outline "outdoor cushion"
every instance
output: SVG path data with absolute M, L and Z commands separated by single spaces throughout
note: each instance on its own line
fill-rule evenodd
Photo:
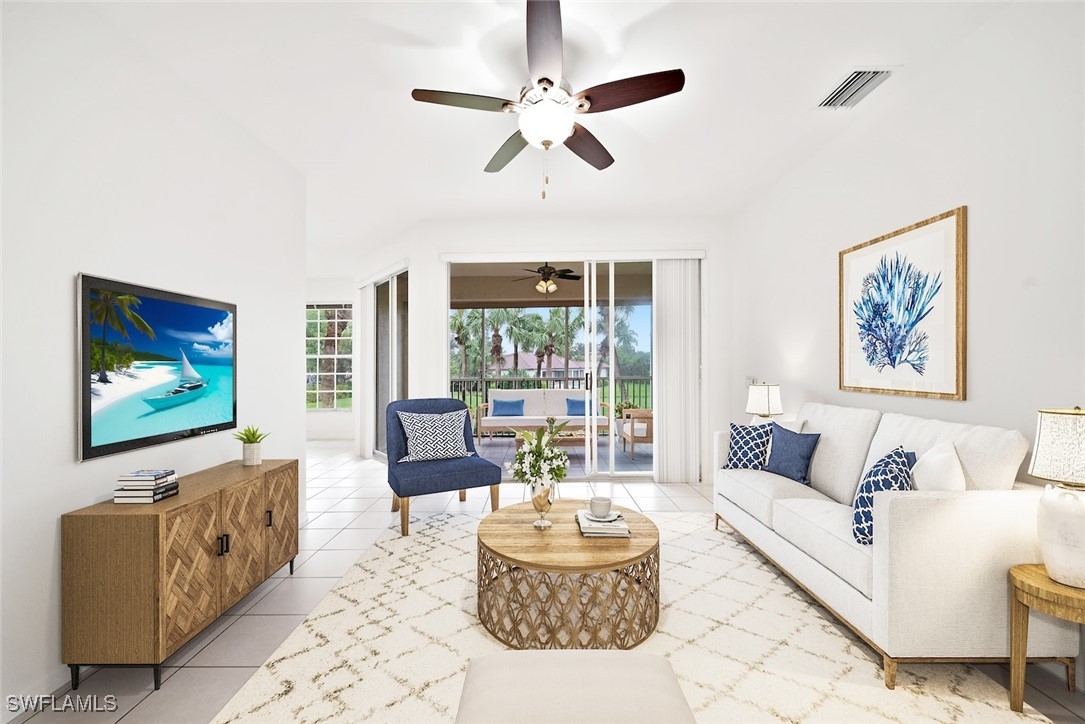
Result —
M 775 501 L 773 508 L 773 528 L 776 533 L 819 562 L 868 598 L 872 598 L 873 584 L 872 565 L 872 546 L 862 546 L 853 539 L 851 527 L 853 510 L 850 506 L 827 500 L 785 499 Z
M 583 398 L 578 398 L 568 397 L 565 399 L 566 407 L 566 414 L 569 416 L 581 416 L 585 415 L 585 402 Z
M 491 415 L 493 404 L 498 400 L 524 400 L 523 415 L 528 416 L 546 417 L 548 413 L 545 404 L 544 398 L 545 390 L 537 389 L 509 389 L 489 388 L 487 400 L 491 403 Z M 561 411 L 564 412 L 564 404 Z
M 763 471 L 722 469 L 719 474 L 719 493 L 765 525 L 771 528 L 773 524 L 772 514 L 774 501 L 781 499 L 798 498 L 828 501 L 826 496 L 810 487 L 784 477 Z
M 524 416 L 524 399 L 499 399 L 493 400 L 492 404 L 491 415 L 496 417 L 505 416 Z

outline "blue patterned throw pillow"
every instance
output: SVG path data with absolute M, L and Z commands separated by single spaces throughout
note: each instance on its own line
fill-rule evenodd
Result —
M 873 514 L 874 492 L 912 489 L 910 478 L 910 468 L 908 454 L 899 446 L 874 463 L 865 474 L 856 492 L 853 504 L 853 517 L 852 532 L 855 539 L 860 545 L 870 545 L 873 541 Z
M 407 455 L 401 458 L 398 462 L 411 462 L 460 458 L 475 455 L 466 449 L 465 432 L 467 409 L 446 413 L 436 414 L 397 412 L 406 436 Z
M 726 467 L 732 469 L 742 469 L 761 470 L 764 464 L 771 433 L 771 425 L 742 426 L 731 422 L 730 427 L 730 443 Z

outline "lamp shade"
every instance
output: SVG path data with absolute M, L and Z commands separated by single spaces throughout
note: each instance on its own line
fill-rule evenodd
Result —
M 1077 409 L 1039 409 L 1034 454 L 1028 471 L 1033 476 L 1053 481 L 1085 484 L 1085 410 Z
M 748 399 L 745 412 L 764 417 L 782 414 L 783 410 L 780 395 L 779 384 L 759 383 L 749 385 Z

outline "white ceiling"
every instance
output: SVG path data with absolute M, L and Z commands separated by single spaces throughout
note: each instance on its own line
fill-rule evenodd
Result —
M 477 2 L 256 3 L 111 3 L 94 6 L 148 53 L 302 172 L 307 183 L 309 275 L 343 275 L 340 261 L 422 220 L 513 218 L 540 211 L 573 217 L 622 215 L 699 216 L 729 215 L 809 156 L 862 114 L 892 101 L 895 83 L 911 69 L 934 64 L 949 45 L 997 11 L 987 4 L 860 3 L 564 2 L 565 74 L 574 91 L 614 79 L 680 67 L 688 79 L 682 93 L 581 119 L 617 160 L 601 173 L 562 148 L 551 151 L 549 200 L 541 202 L 542 152 L 529 147 L 499 174 L 484 174 L 481 168 L 516 127 L 516 117 L 413 102 L 409 91 L 419 87 L 515 98 L 526 79 L 523 0 L 484 0 Z M 899 66 L 899 72 L 853 111 L 823 111 L 815 106 L 854 66 Z

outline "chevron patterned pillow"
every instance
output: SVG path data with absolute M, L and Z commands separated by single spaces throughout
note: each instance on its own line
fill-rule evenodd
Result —
M 765 462 L 771 434 L 771 424 L 744 426 L 730 423 L 730 442 L 726 467 L 730 469 L 744 469 L 761 470 Z
M 410 462 L 468 457 L 474 454 L 467 451 L 464 432 L 467 409 L 441 414 L 428 414 L 397 411 L 406 436 L 407 454 L 397 462 Z
M 910 466 L 909 455 L 914 459 L 914 453 L 906 453 L 900 445 L 876 462 L 871 467 L 865 474 L 855 494 L 853 505 L 853 517 L 852 532 L 855 539 L 860 545 L 871 545 L 873 541 L 873 505 L 875 492 L 893 490 L 911 490 Z

